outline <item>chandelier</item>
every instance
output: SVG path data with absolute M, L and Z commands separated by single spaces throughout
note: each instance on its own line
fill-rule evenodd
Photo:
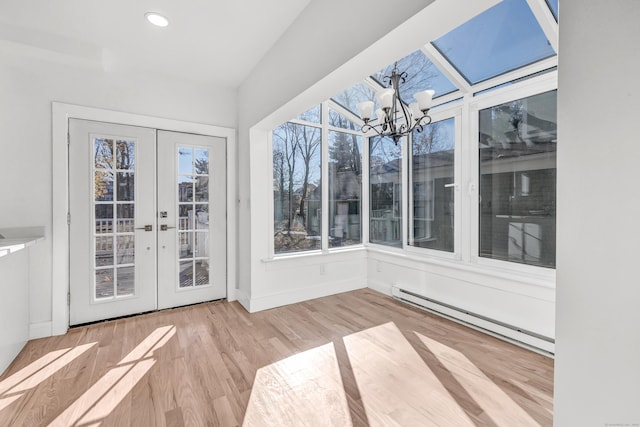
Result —
M 396 62 L 390 76 L 383 77 L 383 84 L 386 88 L 378 91 L 375 95 L 381 107 L 376 112 L 377 124 L 371 124 L 374 106 L 374 101 L 367 101 L 356 104 L 364 125 L 360 128 L 364 134 L 372 130 L 378 135 L 392 138 L 396 145 L 401 138 L 415 131 L 421 132 L 425 126 L 431 123 L 431 118 L 428 113 L 432 103 L 432 98 L 435 92 L 431 90 L 424 90 L 413 95 L 417 101 L 406 106 L 400 95 L 399 86 L 405 83 L 408 76 L 406 72 L 398 73 Z

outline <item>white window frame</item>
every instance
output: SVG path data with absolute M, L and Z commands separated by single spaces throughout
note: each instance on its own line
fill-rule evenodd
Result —
M 474 98 L 469 105 L 469 114 L 470 124 L 465 135 L 467 141 L 463 141 L 466 153 L 470 160 L 469 195 L 470 206 L 468 208 L 471 214 L 470 231 L 470 245 L 468 255 L 469 263 L 478 267 L 512 272 L 516 274 L 540 276 L 550 278 L 555 277 L 555 268 L 543 267 L 487 258 L 479 256 L 479 220 L 480 216 L 478 203 L 479 191 L 479 153 L 478 146 L 479 124 L 479 111 L 508 102 L 514 101 L 557 89 L 557 71 L 553 71 L 512 85 L 503 89 L 485 93 Z

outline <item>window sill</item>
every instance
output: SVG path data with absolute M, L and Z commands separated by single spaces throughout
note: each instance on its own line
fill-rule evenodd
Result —
M 371 253 L 395 257 L 404 261 L 430 265 L 450 269 L 454 272 L 469 273 L 515 281 L 528 285 L 549 289 L 555 289 L 555 280 L 556 278 L 555 269 L 551 269 L 540 267 L 523 266 L 518 264 L 513 266 L 507 265 L 503 266 L 493 265 L 488 265 L 480 260 L 465 261 L 458 258 L 443 258 L 437 257 L 427 254 L 422 255 L 418 254 L 414 251 L 410 252 L 395 248 L 384 248 L 377 246 L 368 246 L 367 248 Z M 513 264 L 508 262 L 494 262 L 490 264 Z
M 299 260 L 302 259 L 311 259 L 334 255 L 362 252 L 366 250 L 365 246 L 361 244 L 347 247 L 339 247 L 323 251 L 319 250 L 281 254 L 275 255 L 269 258 L 262 258 L 261 263 L 268 263 Z

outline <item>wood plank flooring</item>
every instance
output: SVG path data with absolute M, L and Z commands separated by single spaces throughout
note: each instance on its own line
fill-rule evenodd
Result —
M 282 426 L 501 426 L 552 425 L 553 360 L 403 304 L 371 290 L 364 289 L 252 314 L 247 313 L 238 303 L 216 302 L 106 322 L 70 330 L 67 335 L 30 341 L 0 379 L 0 426 Z

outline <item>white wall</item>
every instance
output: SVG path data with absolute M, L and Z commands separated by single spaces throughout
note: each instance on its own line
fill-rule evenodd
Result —
M 51 248 L 52 198 L 51 102 L 56 101 L 160 117 L 236 128 L 236 91 L 210 87 L 200 84 L 174 80 L 157 75 L 122 74 L 103 71 L 102 64 L 84 60 L 79 60 L 32 48 L 0 43 L 0 227 L 46 226 L 46 241 L 31 249 L 30 288 L 32 297 L 30 307 L 33 335 L 44 335 L 50 328 L 51 314 Z
M 640 283 L 638 276 L 640 229 L 640 189 L 638 176 L 640 153 L 638 122 L 640 87 L 638 83 L 640 30 L 640 4 L 637 0 L 597 1 L 561 0 L 561 14 L 558 105 L 559 140 L 558 150 L 557 289 L 555 388 L 555 426 L 640 425 Z

